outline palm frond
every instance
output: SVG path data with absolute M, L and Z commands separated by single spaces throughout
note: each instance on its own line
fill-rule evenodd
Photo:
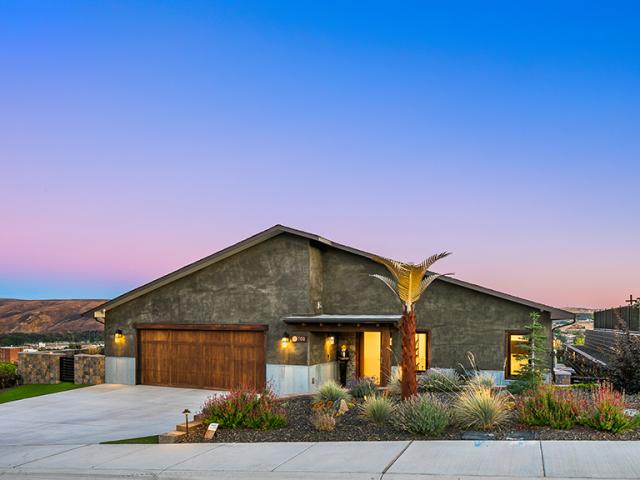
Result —
M 441 259 L 451 254 L 451 252 L 446 252 L 446 251 L 441 253 L 435 254 L 427 258 L 422 262 L 418 265 L 426 270 L 427 270 L 436 262 Z
M 420 290 L 420 294 L 421 294 L 438 278 L 444 276 L 453 275 L 453 273 L 447 273 L 443 274 L 430 274 L 424 277 L 422 281 L 421 280 Z
M 371 258 L 378 263 L 379 263 L 386 267 L 393 275 L 398 281 L 399 277 L 403 274 L 401 273 L 407 269 L 406 264 L 395 260 L 383 257 L 375 256 Z
M 373 257 L 373 260 L 385 266 L 391 272 L 396 280 L 376 274 L 370 275 L 382 281 L 396 294 L 410 311 L 413 305 L 418 301 L 421 295 L 432 282 L 442 274 L 432 274 L 425 277 L 428 267 L 440 259 L 448 255 L 448 251 L 439 254 L 433 255 L 425 260 L 420 264 L 405 263 L 381 257 Z
M 397 282 L 392 279 L 383 275 L 375 274 L 371 274 L 370 276 L 378 279 L 381 281 L 397 295 L 399 296 L 399 294 L 397 290 Z

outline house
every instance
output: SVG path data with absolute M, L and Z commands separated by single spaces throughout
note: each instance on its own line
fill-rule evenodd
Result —
M 106 382 L 225 389 L 241 386 L 261 388 L 268 382 L 277 393 L 312 392 L 327 379 L 338 379 L 337 355 L 343 346 L 348 354 L 347 377 L 372 376 L 381 384 L 388 382 L 399 364 L 401 343 L 398 331 L 401 306 L 385 285 L 368 276 L 373 273 L 385 273 L 385 269 L 371 259 L 371 254 L 293 228 L 278 225 L 109 301 L 91 310 L 97 319 L 105 322 Z M 531 311 L 539 312 L 549 334 L 552 320 L 573 317 L 572 313 L 448 277 L 437 279 L 417 305 L 418 334 L 417 339 L 418 371 L 432 367 L 453 368 L 467 363 L 467 352 L 472 352 L 480 369 L 489 371 L 501 382 L 515 374 L 519 366 L 516 355 L 522 352 L 523 333 Z

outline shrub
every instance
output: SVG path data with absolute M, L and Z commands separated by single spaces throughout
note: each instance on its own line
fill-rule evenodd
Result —
M 376 423 L 384 423 L 390 418 L 395 408 L 394 403 L 388 397 L 382 396 L 374 396 L 368 397 L 364 403 L 360 406 L 361 413 L 364 417 Z
M 332 431 L 335 429 L 336 421 L 333 415 L 324 411 L 314 411 L 311 416 L 311 422 L 314 428 L 319 431 Z
M 578 421 L 581 410 L 585 406 L 577 399 L 573 390 L 553 388 L 553 386 L 547 385 L 530 392 L 521 399 L 518 403 L 518 409 L 521 421 L 526 424 L 533 426 L 546 426 L 557 429 L 571 429 Z
M 358 379 L 349 385 L 349 390 L 352 396 L 358 398 L 368 397 L 373 395 L 377 392 L 377 387 L 374 379 L 370 377 L 365 377 Z
M 475 372 L 477 373 L 468 378 L 467 387 L 472 388 L 482 387 L 490 389 L 494 389 L 496 386 L 496 382 L 494 376 L 488 373 L 484 372 Z
M 640 422 L 640 418 L 627 416 L 624 412 L 625 408 L 625 399 L 624 394 L 614 391 L 612 385 L 604 382 L 592 390 L 591 401 L 591 405 L 585 413 L 580 419 L 582 424 L 597 430 L 615 433 L 619 433 L 638 426 Z
M 472 428 L 485 430 L 501 426 L 509 419 L 510 413 L 510 401 L 507 395 L 503 392 L 496 392 L 489 388 L 481 386 L 466 389 L 459 394 L 454 405 L 454 416 L 458 424 L 464 428 Z
M 396 407 L 393 419 L 394 424 L 401 429 L 413 433 L 421 435 L 436 435 L 444 431 L 450 422 L 450 416 L 448 410 L 441 401 L 429 394 L 421 394 L 412 397 L 402 402 Z
M 6 388 L 11 387 L 17 385 L 20 381 L 20 377 L 17 372 L 17 366 L 12 363 L 6 363 L 2 362 L 0 365 L 0 388 Z
M 597 383 L 576 383 L 563 387 L 564 389 L 577 390 L 591 390 L 597 386 Z
M 454 370 L 436 369 L 430 369 L 425 374 L 418 376 L 418 389 L 422 392 L 453 392 L 461 390 L 464 384 L 463 379 Z
M 315 396 L 315 401 L 330 401 L 335 402 L 343 399 L 347 402 L 351 400 L 351 396 L 348 390 L 338 384 L 334 380 L 329 380 L 322 385 L 319 389 Z
M 11 363 L 0 362 L 0 375 L 10 375 L 17 374 L 17 367 L 15 364 Z
M 220 427 L 229 429 L 242 428 L 260 429 L 265 430 L 283 427 L 286 423 L 286 417 L 283 409 L 278 404 L 275 396 L 269 388 L 260 393 L 252 390 L 235 390 L 225 395 L 210 397 L 201 408 L 205 424 L 218 423 Z

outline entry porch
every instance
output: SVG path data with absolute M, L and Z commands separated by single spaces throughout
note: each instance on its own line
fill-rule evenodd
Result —
M 400 335 L 399 330 L 401 315 L 369 315 L 320 314 L 316 315 L 293 315 L 284 318 L 284 322 L 291 327 L 292 339 L 297 337 L 296 333 L 303 332 L 308 335 L 309 366 L 331 362 L 336 364 L 332 373 L 311 385 L 310 390 L 315 390 L 320 384 L 329 379 L 345 384 L 363 377 L 371 377 L 381 386 L 387 385 L 394 376 L 400 362 Z M 429 332 L 425 330 L 417 333 L 416 340 L 417 370 L 422 371 L 428 370 L 430 361 Z

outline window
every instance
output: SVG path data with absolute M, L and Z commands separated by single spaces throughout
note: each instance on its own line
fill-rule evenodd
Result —
M 507 370 L 506 374 L 507 378 L 511 378 L 517 376 L 528 361 L 524 356 L 528 355 L 528 351 L 526 347 L 528 340 L 526 336 L 522 333 L 507 333 Z
M 428 332 L 417 332 L 416 335 L 416 369 L 419 373 L 427 370 L 429 366 L 428 363 Z

